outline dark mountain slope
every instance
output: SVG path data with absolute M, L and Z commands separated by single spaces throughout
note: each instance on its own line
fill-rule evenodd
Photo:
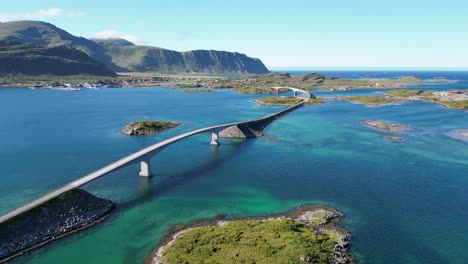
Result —
M 104 64 L 95 61 L 81 51 L 63 46 L 52 47 L 38 46 L 32 44 L 24 43 L 0 41 L 0 74 L 12 74 L 41 75 L 45 74 L 56 75 L 81 75 L 112 76 L 116 76 L 114 72 L 110 71 Z

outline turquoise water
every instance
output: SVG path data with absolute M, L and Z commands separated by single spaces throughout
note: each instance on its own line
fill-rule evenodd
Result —
M 145 179 L 138 176 L 139 167 L 133 166 L 118 171 L 85 186 L 92 193 L 111 198 L 117 202 L 117 209 L 105 222 L 16 259 L 11 263 L 141 263 L 161 240 L 172 225 L 225 213 L 229 216 L 265 215 L 279 213 L 304 204 L 322 204 L 334 207 L 346 214 L 342 225 L 352 233 L 352 253 L 360 263 L 462 263 L 468 259 L 468 205 L 468 143 L 449 138 L 445 133 L 456 128 L 468 128 L 467 112 L 450 110 L 437 105 L 418 102 L 381 107 L 371 107 L 339 101 L 332 101 L 324 105 L 302 108 L 273 123 L 267 130 L 268 137 L 248 140 L 223 140 L 219 148 L 209 146 L 210 134 L 202 134 L 177 143 L 166 149 L 151 161 L 156 177 Z M 282 107 L 262 107 L 250 102 L 256 95 L 239 95 L 229 90 L 220 90 L 207 94 L 180 94 L 175 90 L 160 88 L 124 88 L 118 89 L 83 90 L 78 93 L 48 90 L 0 89 L 0 170 L 0 214 L 29 200 L 144 147 L 182 132 L 209 125 L 254 118 L 278 111 Z M 155 136 L 139 138 L 120 136 L 119 129 L 128 123 L 139 119 L 179 120 L 183 125 Z M 404 142 L 390 142 L 383 139 L 386 134 L 361 126 L 360 121 L 372 119 L 408 124 L 412 127 Z

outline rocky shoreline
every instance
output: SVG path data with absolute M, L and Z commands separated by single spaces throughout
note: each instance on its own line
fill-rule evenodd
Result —
M 321 235 L 333 236 L 335 242 L 333 246 L 334 250 L 331 263 L 355 263 L 349 252 L 349 249 L 351 236 L 348 231 L 342 228 L 338 227 L 338 223 L 342 220 L 343 214 L 331 208 L 320 206 L 303 206 L 297 208 L 289 213 L 275 215 L 268 217 L 253 217 L 235 218 L 226 220 L 224 215 L 222 214 L 212 219 L 208 220 L 195 221 L 190 224 L 185 226 L 181 225 L 173 227 L 162 243 L 158 247 L 154 249 L 145 262 L 145 264 L 166 264 L 163 258 L 164 254 L 176 243 L 177 239 L 181 238 L 188 232 L 206 227 L 222 227 L 232 223 L 243 221 L 261 221 L 261 222 L 293 220 Z M 299 262 L 312 262 L 315 258 L 305 255 L 297 256 Z
M 110 200 L 95 196 L 81 189 L 75 189 L 64 194 L 34 209 L 16 217 L 6 222 L 0 224 L 0 263 L 5 262 L 24 253 L 66 236 L 94 225 L 105 219 L 112 211 L 115 207 L 115 203 Z

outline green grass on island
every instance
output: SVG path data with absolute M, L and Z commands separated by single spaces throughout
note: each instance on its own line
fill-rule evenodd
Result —
M 429 90 L 425 91 L 421 90 L 414 90 L 405 89 L 401 90 L 395 90 L 387 91 L 384 93 L 393 96 L 401 97 L 418 96 L 430 96 L 435 91 Z
M 208 93 L 213 92 L 213 90 L 207 89 L 186 89 L 180 92 L 181 93 Z
M 133 122 L 124 127 L 120 132 L 126 135 L 151 135 L 177 126 L 181 123 L 176 122 L 166 121 L 136 121 L 138 122 Z
M 395 99 L 377 96 L 344 96 L 346 97 L 341 97 L 340 100 L 343 100 L 372 105 L 387 104 L 392 103 L 396 101 Z
M 306 102 L 306 105 L 318 105 L 323 104 L 326 102 L 320 98 L 310 98 L 312 99 L 308 99 L 310 100 Z
M 418 96 L 416 97 L 412 97 L 416 100 L 435 103 L 439 104 L 451 109 L 462 110 L 468 109 L 468 100 L 463 100 L 466 96 L 467 93 L 462 92 L 454 90 L 455 91 L 441 91 L 425 90 L 427 91 L 419 90 L 393 90 L 385 92 L 385 93 L 391 96 L 403 98 L 407 98 L 411 96 Z
M 163 254 L 161 263 L 278 263 L 278 259 L 283 263 L 302 263 L 306 262 L 321 263 L 331 263 L 333 259 L 334 247 L 339 241 L 338 235 L 330 230 L 325 231 L 320 234 L 299 221 L 285 218 L 270 220 L 253 220 L 233 221 L 221 226 L 209 226 L 192 229 L 180 235 L 177 239 Z
M 254 101 L 262 105 L 292 105 L 300 103 L 303 100 L 301 99 L 296 97 L 290 96 L 273 96 L 269 97 L 266 97 L 257 99 Z
M 435 98 L 434 102 L 438 103 L 452 109 L 464 110 L 468 110 L 468 100 L 449 101 L 443 100 L 436 100 Z
M 144 129 L 164 129 L 169 127 L 173 127 L 177 125 L 179 123 L 167 121 L 136 121 L 138 122 L 133 122 L 131 126 L 130 124 L 130 127 L 138 127 Z

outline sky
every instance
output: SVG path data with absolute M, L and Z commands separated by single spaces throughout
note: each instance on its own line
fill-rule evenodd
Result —
M 389 0 L 385 1 L 371 0 L 283 0 L 279 1 L 247 0 L 224 1 L 218 0 L 156 0 L 148 1 L 136 0 L 128 1 L 82 0 L 78 1 L 56 0 L 0 0 L 0 21 L 37 20 L 49 22 L 77 36 L 106 38 L 120 37 L 142 45 L 150 45 L 180 51 L 203 49 L 235 51 L 259 58 L 270 68 L 393 69 L 407 68 L 418 69 L 468 69 L 468 0 L 424 0 Z

